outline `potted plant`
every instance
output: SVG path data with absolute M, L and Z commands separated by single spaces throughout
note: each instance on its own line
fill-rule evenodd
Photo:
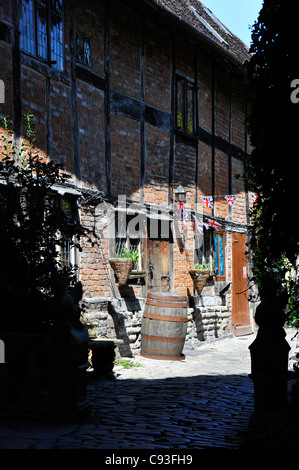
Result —
M 193 269 L 189 270 L 189 272 L 194 282 L 194 284 L 198 294 L 200 294 L 202 291 L 208 279 L 208 278 L 212 276 L 212 268 L 211 263 L 207 263 L 205 264 L 195 264 Z
M 130 274 L 130 279 L 134 279 L 145 276 L 146 271 L 144 270 L 140 270 L 139 267 L 139 254 L 137 250 L 134 250 L 129 253 L 128 252 L 128 256 L 131 256 L 133 260 L 133 267 Z
M 109 262 L 112 268 L 113 269 L 119 285 L 123 285 L 127 283 L 130 273 L 134 266 L 134 265 L 138 265 L 139 255 L 137 250 L 131 250 L 125 247 L 123 247 L 119 253 L 116 258 L 109 259 Z

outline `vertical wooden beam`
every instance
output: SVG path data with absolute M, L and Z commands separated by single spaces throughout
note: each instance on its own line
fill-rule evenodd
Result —
M 144 118 L 145 100 L 145 62 L 146 58 L 145 41 L 145 31 L 146 25 L 144 15 L 142 15 L 140 21 L 140 99 L 143 106 L 143 110 L 140 123 L 140 202 L 144 203 L 145 168 L 145 161 L 146 157 L 145 152 L 145 122 Z
M 175 128 L 176 112 L 176 95 L 175 97 L 176 89 L 176 55 L 175 38 L 173 30 L 171 33 L 171 104 L 170 127 L 170 136 L 169 159 L 169 167 L 168 204 L 172 204 L 173 190 L 174 168 L 174 158 L 175 140 L 175 136 L 174 132 Z
M 14 139 L 17 149 L 20 145 L 20 140 L 22 137 L 22 91 L 21 64 L 20 37 L 19 31 L 20 15 L 20 11 L 18 7 L 18 0 L 12 0 L 11 2 L 12 22 L 13 26 L 12 39 L 12 58 L 13 92 L 13 125 Z
M 172 207 L 173 197 L 174 164 L 175 140 L 175 134 L 174 134 L 176 118 L 176 53 L 175 36 L 173 31 L 171 31 L 171 103 L 170 126 L 170 136 L 169 143 L 170 141 L 169 154 L 169 173 L 168 196 L 168 204 L 170 208 Z M 175 237 L 173 237 L 173 242 L 169 244 L 170 270 L 170 289 L 173 293 L 174 289 L 174 243 Z M 171 222 L 171 232 L 174 233 L 174 224 L 175 223 Z
M 198 115 L 198 45 L 196 42 L 194 45 L 194 58 L 195 80 L 195 89 L 194 108 L 195 117 L 194 115 L 195 123 L 195 132 L 197 136 L 198 134 L 198 120 L 199 122 Z M 197 207 L 198 199 L 198 153 L 199 139 L 197 139 L 196 148 L 196 157 L 195 155 L 196 160 L 195 177 L 195 207 Z
M 75 17 L 75 7 L 70 4 L 70 33 L 69 37 L 70 45 L 70 67 L 71 89 L 71 100 L 72 122 L 73 144 L 74 171 L 74 177 L 76 181 L 76 184 L 80 184 L 81 173 L 80 164 L 79 136 L 78 112 L 77 105 L 77 90 L 76 73 L 75 69 L 76 65 L 76 40 Z
M 244 145 L 244 149 L 246 155 L 248 151 L 248 142 L 247 137 L 248 139 L 247 128 L 247 123 L 248 103 L 248 92 L 246 87 L 245 85 L 244 96 L 245 103 L 244 108 L 245 119 L 244 138 L 245 140 Z M 250 212 L 249 204 L 249 200 L 248 189 L 245 183 L 245 191 L 246 211 L 247 222 L 248 226 L 250 223 L 250 219 L 249 210 Z M 244 164 L 244 170 L 246 170 L 247 161 Z
M 211 177 L 212 181 L 211 188 L 211 192 L 214 196 L 215 192 L 215 136 L 216 128 L 215 130 L 216 120 L 216 114 L 215 116 L 216 108 L 216 102 L 215 104 L 216 96 L 215 75 L 215 63 L 213 58 L 212 61 L 212 121 L 211 125 L 212 129 L 212 152 L 211 173 Z M 214 216 L 215 206 L 214 204 L 213 210 L 213 214 Z
M 232 74 L 230 70 L 229 75 L 229 144 L 233 143 L 232 142 Z M 232 190 L 232 183 L 231 164 L 231 156 L 232 155 L 228 154 L 229 175 L 228 188 L 229 194 L 231 194 Z
M 229 75 L 229 144 L 231 144 L 232 140 L 232 74 L 230 70 Z M 228 190 L 230 196 L 232 193 L 232 159 L 231 154 L 228 154 Z M 232 206 L 229 205 L 229 219 L 231 219 L 232 215 Z
M 46 145 L 47 157 L 48 161 L 52 161 L 52 138 L 51 117 L 51 79 L 48 77 L 46 77 L 46 120 L 45 118 L 46 126 Z
M 105 85 L 104 111 L 105 127 L 105 159 L 106 171 L 107 193 L 108 196 L 111 195 L 111 134 L 110 109 L 110 59 L 111 49 L 110 28 L 111 16 L 110 1 L 106 0 L 105 5 L 105 22 L 104 55 L 104 63 Z

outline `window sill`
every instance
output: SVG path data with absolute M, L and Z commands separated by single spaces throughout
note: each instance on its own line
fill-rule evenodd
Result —
M 192 143 L 197 143 L 198 139 L 198 135 L 194 133 L 194 134 L 189 133 L 185 131 L 179 129 L 175 129 L 175 131 L 174 132 L 177 137 L 182 139 L 182 140 L 191 142 Z
M 48 63 L 42 59 L 30 54 L 23 50 L 21 50 L 22 63 L 28 66 L 49 78 L 64 82 L 68 81 L 67 78 L 67 74 L 65 70 L 61 70 Z
M 127 282 L 127 284 L 134 284 L 141 285 L 145 285 L 145 283 L 146 271 L 132 270 Z

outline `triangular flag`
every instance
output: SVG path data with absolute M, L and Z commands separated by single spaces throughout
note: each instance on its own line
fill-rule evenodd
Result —
M 203 228 L 202 224 L 198 221 L 196 217 L 193 214 L 193 216 L 195 223 L 196 226 L 199 233 L 203 233 Z
M 211 219 L 207 219 L 211 227 L 218 231 L 219 231 L 219 230 L 221 226 L 222 225 L 216 222 L 216 221 Z
M 213 208 L 213 197 L 211 196 L 207 196 L 209 197 L 203 197 L 201 198 L 205 207 L 209 208 Z
M 183 225 L 185 230 L 189 229 L 188 228 L 188 215 L 187 211 L 184 210 L 183 215 Z
M 228 205 L 232 206 L 236 199 L 236 196 L 231 196 L 227 195 L 226 197 L 225 195 L 225 199 L 227 200 Z
M 206 223 L 202 220 L 204 219 L 199 219 L 200 224 L 202 225 L 207 229 L 209 229 L 209 224 Z

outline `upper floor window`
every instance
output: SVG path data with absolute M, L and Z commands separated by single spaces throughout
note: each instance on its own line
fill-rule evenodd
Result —
M 91 40 L 86 37 L 82 34 L 81 33 L 77 33 L 76 42 L 77 48 L 77 52 L 76 56 L 77 60 L 78 63 L 90 68 L 91 66 Z
M 176 128 L 185 132 L 189 134 L 196 134 L 195 93 L 196 89 L 194 83 L 179 75 L 178 74 L 176 81 Z
M 60 70 L 63 70 L 63 47 L 64 43 L 63 6 L 63 0 L 21 0 L 22 7 L 20 23 L 21 37 L 21 47 L 24 51 L 29 53 Z

